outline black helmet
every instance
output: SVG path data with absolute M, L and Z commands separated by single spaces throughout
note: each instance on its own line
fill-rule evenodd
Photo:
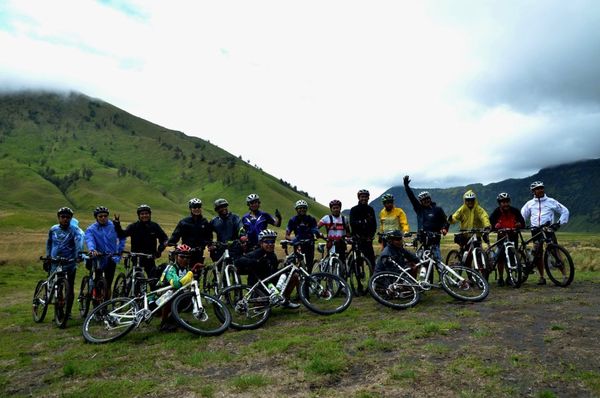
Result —
M 357 197 L 362 196 L 360 195 L 365 195 L 370 196 L 370 194 L 368 190 L 366 189 L 360 189 L 357 193 Z
M 386 238 L 390 238 L 389 239 L 393 238 L 397 238 L 402 239 L 404 235 L 402 231 L 396 229 L 396 230 L 391 231 L 386 233 Z
M 341 201 L 337 199 L 334 199 L 329 202 L 329 207 L 331 208 L 332 206 L 337 205 L 341 207 L 342 206 L 342 202 Z
M 214 201 L 214 209 L 216 210 L 221 207 L 227 206 L 229 205 L 227 200 L 223 198 L 220 198 Z
M 109 210 L 107 207 L 103 206 L 98 206 L 94 211 L 94 217 L 97 217 L 99 214 L 104 213 L 109 214 Z
M 146 211 L 150 213 L 152 212 L 151 208 L 149 205 L 145 204 L 138 205 L 137 212 L 138 217 L 142 211 Z
M 393 202 L 394 201 L 394 197 L 393 194 L 389 193 L 385 193 L 387 194 L 382 195 L 381 199 L 382 203 L 391 202 L 389 201 Z
M 72 217 L 74 213 L 73 212 L 69 207 L 60 207 L 62 208 L 58 209 L 57 214 L 58 216 L 63 215 L 68 215 Z

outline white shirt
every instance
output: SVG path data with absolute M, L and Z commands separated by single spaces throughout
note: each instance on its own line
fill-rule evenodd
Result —
M 545 195 L 541 198 L 534 198 L 530 200 L 522 207 L 521 212 L 525 220 L 529 220 L 531 227 L 539 227 L 546 223 L 554 224 L 554 218 L 555 214 L 560 216 L 559 221 L 561 225 L 567 223 L 569 219 L 569 212 L 567 208 L 556 200 Z

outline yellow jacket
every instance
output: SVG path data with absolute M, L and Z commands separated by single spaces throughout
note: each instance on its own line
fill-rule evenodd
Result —
M 487 212 L 480 206 L 479 206 L 477 198 L 475 198 L 475 203 L 472 209 L 471 209 L 465 204 L 458 208 L 454 214 L 451 217 L 450 223 L 452 224 L 460 222 L 460 229 L 462 230 L 487 228 L 491 226 Z M 468 194 L 474 192 L 470 190 L 463 195 L 463 199 Z
M 380 232 L 389 232 L 395 230 L 400 230 L 403 232 L 409 232 L 409 226 L 407 218 L 405 213 L 400 207 L 395 207 L 389 212 L 384 208 L 380 212 L 379 216 L 380 220 Z

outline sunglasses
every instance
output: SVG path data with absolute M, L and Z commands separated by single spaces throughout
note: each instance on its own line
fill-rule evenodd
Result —
M 104 213 L 103 214 L 99 214 L 98 213 L 97 218 L 108 218 L 108 214 Z
M 262 243 L 269 244 L 275 244 L 275 240 L 262 240 Z

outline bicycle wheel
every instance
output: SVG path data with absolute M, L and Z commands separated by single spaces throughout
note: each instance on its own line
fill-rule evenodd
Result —
M 358 296 L 362 296 L 368 293 L 368 282 L 372 273 L 372 266 L 369 260 L 363 257 L 363 262 L 362 266 L 358 266 L 358 262 L 354 259 L 350 260 L 348 267 L 348 279 L 353 295 Z
M 86 341 L 92 343 L 104 343 L 116 340 L 129 332 L 137 325 L 136 318 L 138 311 L 138 306 L 133 298 L 128 298 L 120 297 L 105 302 L 94 308 L 84 321 L 82 331 Z
M 58 278 L 56 282 L 55 288 L 54 303 L 54 320 L 56 324 L 59 328 L 65 328 L 67 323 L 69 314 L 67 313 L 67 309 L 68 303 L 72 300 L 70 290 L 70 286 L 68 280 L 65 278 Z
M 549 244 L 544 254 L 544 263 L 547 274 L 554 284 L 561 287 L 565 287 L 572 283 L 574 276 L 574 265 L 571 257 L 568 251 L 562 246 L 555 244 Z
M 460 265 L 462 261 L 460 254 L 458 250 L 450 250 L 446 258 L 446 262 L 445 263 L 449 266 Z
M 202 280 L 200 284 L 201 288 L 201 291 L 207 294 L 218 294 L 218 279 L 216 267 L 213 266 L 209 267 L 205 267 L 202 271 L 200 276 Z
M 78 302 L 80 317 L 84 320 L 87 315 L 89 310 L 90 302 L 90 291 L 89 284 L 90 278 L 88 274 L 82 278 L 80 290 L 78 298 Z
M 46 280 L 39 280 L 34 291 L 32 306 L 32 313 L 34 322 L 39 323 L 43 322 L 47 312 L 48 304 L 47 300 L 48 296 L 48 288 Z
M 520 282 L 521 286 L 524 282 L 526 282 L 530 274 L 534 273 L 534 265 L 532 261 L 530 261 L 528 256 L 524 249 L 520 248 L 517 252 L 517 261 L 521 264 L 522 268 L 521 278 Z
M 227 330 L 231 322 L 231 315 L 229 311 L 223 303 L 214 297 L 200 293 L 201 303 L 197 303 L 197 296 L 192 292 L 186 292 L 179 295 L 173 300 L 172 307 L 172 313 L 175 320 L 185 329 L 192 333 L 200 335 L 209 336 L 219 335 Z
M 218 299 L 225 304 L 231 315 L 231 327 L 238 330 L 251 329 L 256 329 L 266 322 L 271 312 L 269 296 L 255 288 L 250 294 L 250 288 L 246 285 L 234 285 L 223 290 Z
M 327 273 L 315 273 L 308 276 L 303 276 L 299 286 L 299 296 L 303 304 L 310 310 L 321 315 L 329 315 L 341 312 L 348 308 L 352 300 L 352 296 L 351 289 L 344 280 L 334 275 Z
M 471 301 L 475 302 L 484 300 L 489 293 L 489 285 L 488 283 L 479 272 L 464 266 L 458 265 L 451 268 L 452 272 L 449 270 L 445 270 L 441 276 L 441 283 L 442 287 L 448 294 L 457 299 L 465 301 Z
M 509 245 L 506 249 L 507 257 L 505 267 L 506 271 L 511 283 L 512 287 L 516 288 L 520 287 L 523 279 L 522 274 L 522 266 L 519 260 L 514 247 Z
M 94 288 L 92 292 L 92 303 L 94 307 L 96 307 L 101 304 L 108 299 L 107 294 L 107 283 L 105 277 L 97 277 L 94 284 Z
M 385 306 L 395 309 L 404 309 L 412 307 L 417 304 L 420 298 L 419 290 L 408 280 L 407 280 L 400 274 L 396 272 L 386 271 L 374 274 L 369 281 L 368 289 L 371 295 L 376 301 Z
M 115 280 L 112 293 L 112 298 L 123 297 L 128 297 L 127 287 L 126 280 L 126 275 L 123 273 L 119 273 L 119 274 Z

